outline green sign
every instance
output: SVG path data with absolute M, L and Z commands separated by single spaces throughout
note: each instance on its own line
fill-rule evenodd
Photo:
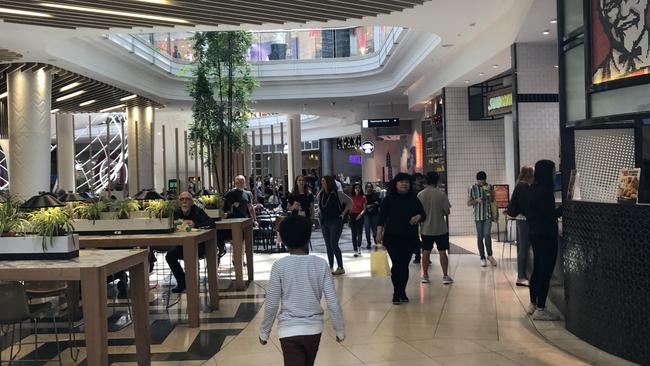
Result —
M 504 94 L 489 96 L 488 99 L 488 115 L 491 116 L 501 114 L 510 113 L 513 102 L 512 97 L 512 92 L 510 91 Z

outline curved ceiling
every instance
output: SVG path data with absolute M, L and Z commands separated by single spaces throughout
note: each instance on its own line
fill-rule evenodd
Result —
M 254 24 L 258 25 L 267 24 L 304 23 L 309 21 L 324 22 L 335 20 L 341 21 L 371 17 L 403 10 L 423 3 L 428 0 L 296 0 L 289 1 L 273 0 L 260 0 L 252 2 L 247 0 L 192 0 L 60 0 L 54 1 L 26 0 L 3 0 L 0 10 L 0 18 L 7 22 L 66 28 L 76 28 L 81 27 L 107 29 L 114 27 L 122 28 L 164 26 L 189 26 L 204 25 L 208 26 Z

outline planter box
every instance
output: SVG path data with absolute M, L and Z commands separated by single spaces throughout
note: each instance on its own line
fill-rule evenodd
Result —
M 208 216 L 216 221 L 220 221 L 223 216 L 223 210 L 221 209 L 204 209 L 204 210 Z
M 74 232 L 79 234 L 88 235 L 144 234 L 153 233 L 168 233 L 174 230 L 173 226 L 168 218 L 160 219 L 159 218 L 134 218 L 121 220 L 115 219 L 103 219 L 92 221 L 93 220 L 77 219 L 73 220 Z
M 79 239 L 78 235 L 74 234 L 73 235 L 53 237 L 51 244 L 49 238 L 46 238 L 46 250 L 43 250 L 43 236 L 10 237 L 0 237 L 0 260 L 30 260 L 67 259 L 74 258 L 79 256 Z

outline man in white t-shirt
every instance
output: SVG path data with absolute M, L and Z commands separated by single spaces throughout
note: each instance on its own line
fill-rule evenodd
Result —
M 422 241 L 422 256 L 421 265 L 423 274 L 421 280 L 422 283 L 429 283 L 428 268 L 430 261 L 430 254 L 435 243 L 439 252 L 440 262 L 443 273 L 443 284 L 449 284 L 453 283 L 453 279 L 448 275 L 448 261 L 449 240 L 448 227 L 446 218 L 450 213 L 451 206 L 445 193 L 437 187 L 439 176 L 436 172 L 430 172 L 426 174 L 427 183 L 427 187 L 418 194 L 418 198 L 421 202 L 424 208 L 426 215 L 426 220 L 421 223 L 420 230 Z

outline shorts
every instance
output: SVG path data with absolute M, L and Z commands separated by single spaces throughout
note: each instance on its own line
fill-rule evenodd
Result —
M 436 243 L 436 246 L 439 251 L 444 250 L 449 250 L 450 245 L 449 240 L 449 234 L 447 233 L 445 234 L 432 236 L 426 235 L 422 235 L 422 249 L 424 250 L 431 251 L 433 248 L 433 244 Z

